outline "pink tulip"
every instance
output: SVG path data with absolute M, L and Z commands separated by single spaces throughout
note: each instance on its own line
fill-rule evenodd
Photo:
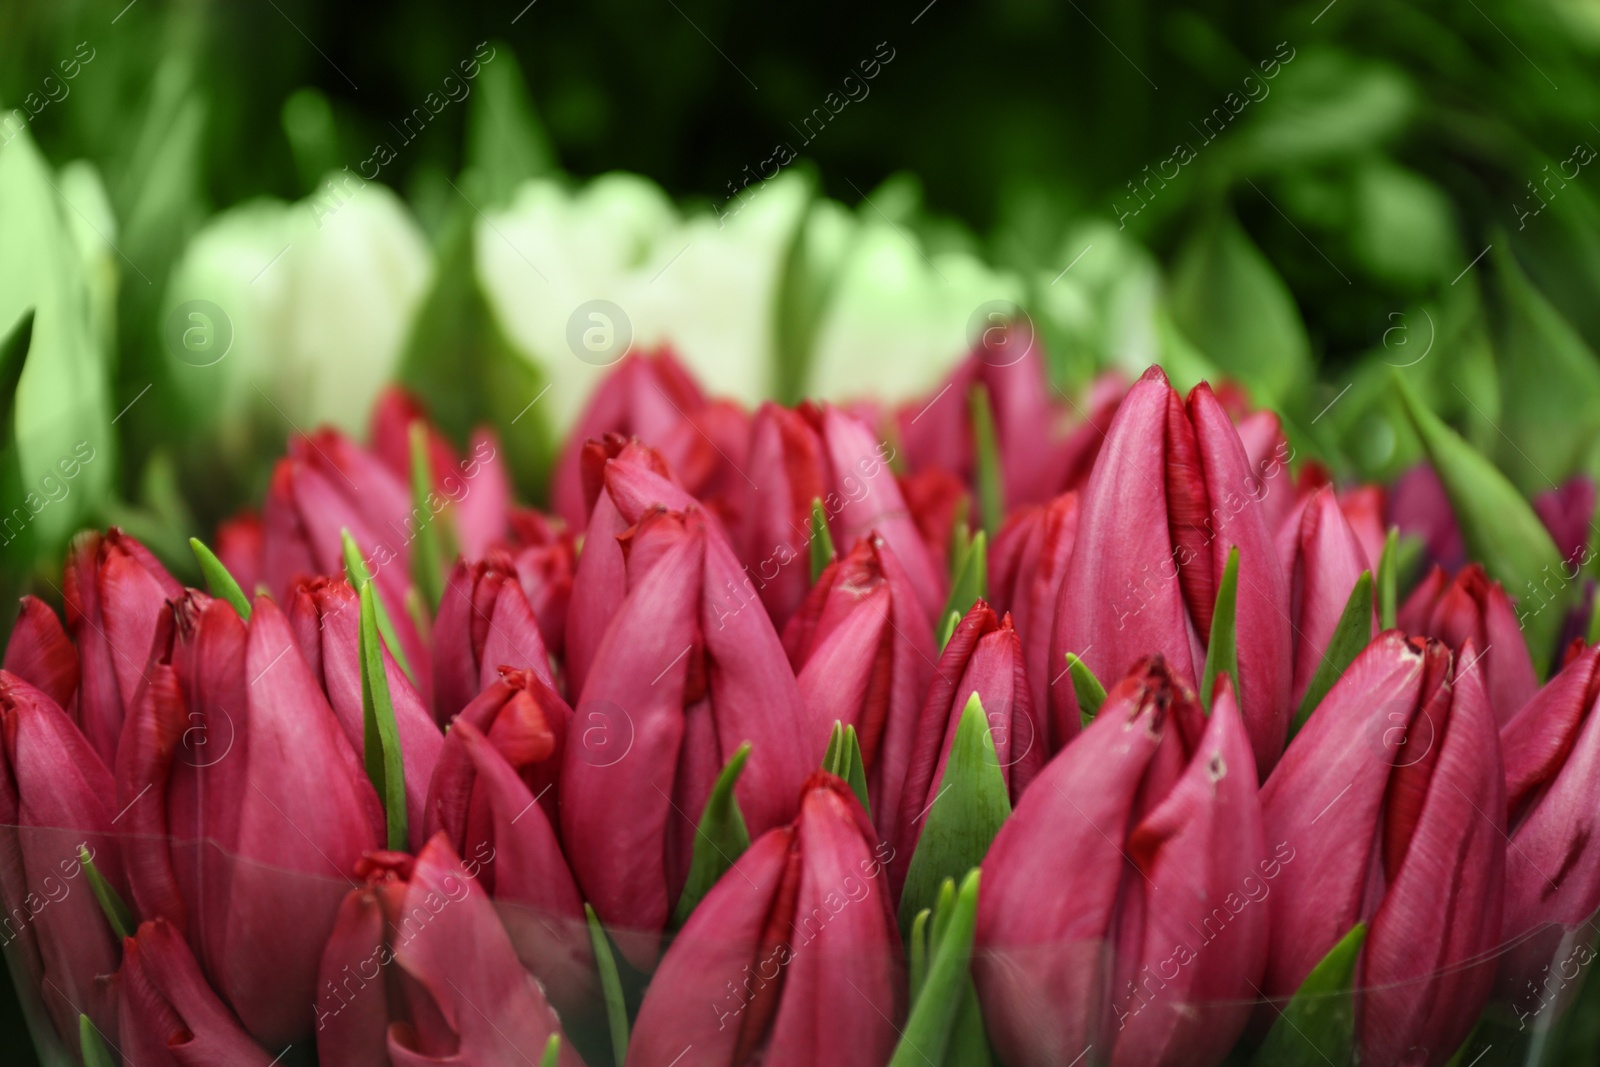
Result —
M 1092 1046 L 1100 1062 L 1135 1067 L 1180 1064 L 1205 1066 L 1220 1063 L 1245 1027 L 1267 953 L 1269 913 L 1265 903 L 1274 869 L 1264 838 L 1250 741 L 1226 676 L 1219 680 L 1209 721 L 1180 675 L 1154 656 L 1113 686 L 1095 721 L 1043 769 L 997 836 L 985 860 L 978 905 L 974 975 L 990 1038 L 1004 1063 L 1070 1064 Z
M 1591 551 L 1589 547 L 1594 538 L 1593 523 L 1596 513 L 1596 484 L 1588 475 L 1577 475 L 1562 485 L 1539 494 L 1532 500 L 1535 511 L 1552 536 L 1563 560 L 1581 566 L 1589 561 Z
M 88 531 L 74 540 L 62 578 L 68 628 L 77 644 L 81 675 L 76 717 L 86 738 L 107 765 L 113 763 L 121 727 L 139 684 L 156 625 L 167 599 L 181 595 L 182 587 L 141 544 L 114 527 L 102 535 Z
M 101 874 L 122 893 L 127 887 L 114 839 L 114 789 L 110 772 L 83 735 L 51 697 L 8 671 L 0 671 L 0 901 L 5 906 L 0 932 L 17 979 L 32 986 L 24 992 L 28 1000 L 41 999 L 62 1041 L 76 1049 L 80 1012 L 115 1041 L 117 998 L 104 977 L 117 969 L 117 941 L 96 900 L 79 859 L 80 847 L 87 848 Z
M 21 598 L 20 610 L 4 653 L 3 668 L 41 690 L 70 715 L 77 709 L 74 701 L 79 685 L 80 667 L 77 649 L 68 638 L 56 612 L 32 595 Z
M 1458 666 L 1444 644 L 1388 630 L 1357 657 L 1310 717 L 1261 791 L 1267 840 L 1285 842 L 1293 852 L 1271 894 L 1273 941 L 1263 991 L 1272 998 L 1290 997 L 1321 958 L 1359 921 L 1369 925 L 1356 976 L 1358 1035 L 1362 1063 L 1443 1064 L 1459 1048 L 1489 992 L 1500 930 L 1506 866 L 1505 796 L 1496 726 L 1472 641 L 1462 649 Z
M 248 596 L 264 583 L 263 563 L 265 548 L 264 530 L 260 518 L 252 511 L 243 511 L 218 525 L 214 547 L 214 553 Z
M 559 659 L 565 655 L 565 635 L 578 554 L 573 533 L 561 520 L 531 509 L 517 508 L 512 511 L 510 519 L 512 535 L 504 547 L 511 553 L 518 577 L 548 652 Z
M 549 655 L 511 557 L 497 549 L 485 559 L 474 563 L 458 560 L 447 581 L 432 634 L 433 650 L 434 708 L 439 724 L 446 724 L 484 688 L 497 680 L 501 667 L 534 671 L 550 685 L 555 685 Z
M 1023 646 L 1032 706 L 1045 731 L 1039 739 L 1046 759 L 1079 734 L 1081 717 L 1070 713 L 1057 720 L 1051 715 L 1050 685 L 1066 668 L 1065 663 L 1051 663 L 1050 648 L 1056 607 L 1075 544 L 1079 515 L 1079 499 L 1077 493 L 1066 493 L 1045 504 L 1017 510 L 1001 529 L 989 552 L 990 599 L 996 614 L 1010 615 Z
M 784 644 L 796 672 L 801 699 L 806 711 L 811 744 L 808 754 L 820 763 L 832 724 L 838 720 L 857 729 L 874 822 L 885 841 L 898 841 L 902 796 L 917 740 L 918 721 L 933 673 L 937 653 L 933 632 L 899 559 L 881 538 L 871 535 L 857 542 L 848 554 L 828 566 L 784 631 Z
M 1368 557 L 1363 544 L 1343 512 L 1331 486 L 1323 486 L 1304 504 L 1294 537 L 1287 546 L 1285 561 L 1293 590 L 1294 646 L 1294 666 L 1292 698 L 1297 708 L 1323 660 L 1352 591 L 1364 571 L 1376 575 L 1376 563 Z M 1375 610 L 1370 620 L 1366 638 L 1373 636 L 1377 623 Z
M 1203 382 L 1183 403 L 1159 369 L 1153 366 L 1125 396 L 1083 494 L 1076 541 L 1057 608 L 1049 661 L 1056 669 L 1051 682 L 1052 720 L 1059 724 L 1078 712 L 1071 680 L 1060 668 L 1066 652 L 1075 652 L 1100 679 L 1121 677 L 1139 658 L 1160 651 L 1178 676 L 1192 681 L 1200 677 L 1218 588 L 1231 548 L 1239 550 L 1236 627 L 1240 703 L 1260 771 L 1270 771 L 1286 740 L 1293 666 L 1288 585 L 1260 500 L 1271 491 L 1273 472 L 1252 465 L 1223 407 Z
M 1532 697 L 1539 684 L 1515 608 L 1499 583 L 1490 581 L 1480 564 L 1470 564 L 1452 580 L 1436 566 L 1407 599 L 1398 612 L 1398 623 L 1404 631 L 1437 638 L 1459 653 L 1470 640 L 1481 653 L 1485 683 L 1498 724 L 1504 724 Z
M 757 483 L 746 487 L 737 542 L 742 562 L 757 580 L 761 601 L 780 632 L 799 606 L 811 584 L 809 557 L 813 501 L 824 500 L 831 493 L 821 438 L 809 420 L 798 412 L 770 402 L 762 405 L 753 418 L 748 456 L 750 468 L 759 475 Z
M 1467 562 L 1464 543 L 1442 483 L 1431 467 L 1424 463 L 1407 470 L 1393 485 L 1390 497 L 1391 520 L 1403 536 L 1419 537 L 1423 543 L 1425 560 L 1452 571 L 1460 568 Z
M 819 771 L 806 782 L 797 819 L 762 833 L 708 893 L 664 956 L 642 1003 L 626 1056 L 629 1067 L 666 1067 L 691 1061 L 700 1067 L 754 1067 L 759 1064 L 801 1067 L 880 1067 L 894 1051 L 901 1014 L 899 946 L 884 868 L 884 850 L 847 785 Z
M 532 671 L 506 669 L 461 712 L 453 723 L 468 723 L 487 738 L 490 744 L 512 767 L 539 800 L 553 828 L 559 826 L 559 774 L 573 715 L 571 708 L 543 677 Z
M 743 574 L 726 540 L 696 507 L 682 512 L 649 505 L 622 539 L 627 592 L 600 641 L 576 707 L 572 743 L 566 745 L 559 788 L 562 837 L 584 895 L 607 924 L 649 935 L 662 929 L 685 884 L 701 813 L 719 772 L 741 743 L 753 748 L 734 791 L 751 833 L 758 834 L 791 818 L 799 784 L 821 755 L 823 738 L 806 717 L 782 646 L 758 600 L 728 598 Z M 607 474 L 609 496 L 625 514 L 638 505 L 634 490 L 670 485 L 640 468 L 612 463 Z M 649 966 L 656 952 L 647 937 L 621 946 L 638 967 Z M 579 592 L 574 598 L 574 619 L 590 607 Z
M 339 908 L 337 921 L 321 953 L 315 1007 L 319 1061 L 344 1067 L 420 1067 L 449 1064 L 538 1064 L 551 1034 L 562 1034 L 560 1023 L 535 978 L 523 969 L 482 887 L 474 882 L 481 865 L 458 858 L 443 834 L 434 836 L 415 858 L 392 852 L 374 852 L 362 859 L 355 873 L 367 884 L 350 889 Z M 562 1067 L 582 1067 L 582 1061 L 563 1033 L 559 1061 Z
M 234 1015 L 211 988 L 181 934 L 167 921 L 159 918 L 144 923 L 123 944 L 123 960 L 115 981 L 120 995 L 120 1054 L 127 1067 L 194 1067 L 201 1064 L 225 1064 L 246 1067 L 270 1067 L 278 1061 L 251 1038 Z

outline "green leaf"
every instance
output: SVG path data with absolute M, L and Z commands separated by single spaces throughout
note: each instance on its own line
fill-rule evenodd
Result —
M 79 1027 L 80 1049 L 84 1067 L 116 1067 L 117 1062 L 93 1023 L 87 1015 L 79 1014 Z
M 946 615 L 938 635 L 938 647 L 942 650 L 947 644 L 962 619 L 961 613 L 951 610 Z
M 376 589 L 367 582 L 360 590 L 359 647 L 364 728 L 363 751 L 367 773 L 384 805 L 389 850 L 406 851 L 410 848 L 404 768 L 395 715 L 376 620 Z
M 909 938 L 908 953 L 908 986 L 912 1003 L 918 999 L 927 975 L 929 948 L 928 939 L 930 922 L 932 913 L 930 908 L 923 908 L 914 918 Z
M 1373 584 L 1371 571 L 1364 571 L 1358 579 L 1339 618 L 1334 631 L 1295 714 L 1290 727 L 1290 738 L 1299 731 L 1311 714 L 1359 653 L 1372 641 Z
M 213 596 L 225 600 L 232 605 L 242 620 L 248 622 L 251 615 L 250 600 L 225 566 L 203 542 L 196 538 L 190 538 L 189 543 L 199 565 L 208 589 Z
M 1378 566 L 1377 593 L 1380 632 L 1396 628 L 1398 607 L 1398 527 L 1392 527 L 1388 530 Z
M 1001 467 L 993 412 L 987 388 L 982 383 L 973 386 L 969 395 L 969 403 L 973 432 L 976 461 L 976 477 L 984 533 L 992 537 L 997 533 L 1005 518 L 1004 481 Z
M 1585 639 L 1588 644 L 1592 645 L 1600 643 L 1600 595 L 1597 595 L 1594 600 L 1586 631 Z
M 417 523 L 412 550 L 412 569 L 414 582 L 430 612 L 437 611 L 444 591 L 443 552 L 438 524 L 442 511 L 436 512 L 429 500 L 435 497 L 428 445 L 428 426 L 419 418 L 409 428 L 411 463 L 410 475 L 413 507 L 412 520 Z
M 902 929 L 909 929 L 917 912 L 933 903 L 941 882 L 980 864 L 1002 823 L 1011 813 L 1008 793 L 980 697 L 974 692 L 962 712 L 939 789 L 929 807 L 907 873 L 899 913 Z
M 810 558 L 811 580 L 814 585 L 820 578 L 823 571 L 836 557 L 837 553 L 829 531 L 823 504 L 819 497 L 812 501 L 810 520 Z
M 1277 1019 L 1252 1061 L 1253 1067 L 1325 1067 L 1330 1063 L 1342 1067 L 1351 1063 L 1354 1043 L 1354 1001 L 1352 983 L 1367 929 L 1365 924 L 1356 924 L 1312 970 L 1288 1004 L 1280 1010 Z
M 980 870 L 974 869 L 966 874 L 952 905 L 943 909 L 944 914 L 936 922 L 931 957 L 921 991 L 912 1008 L 889 1067 L 924 1067 L 928 1064 L 944 1064 L 962 1002 L 971 986 L 970 967 L 980 875 Z
M 584 906 L 587 919 L 591 943 L 602 988 L 614 1060 L 617 1067 L 623 1067 L 629 1040 L 629 1023 L 620 979 L 609 937 L 599 921 L 591 905 L 586 902 Z
M 502 40 L 492 44 L 492 58 L 481 64 L 476 96 L 468 113 L 466 137 L 467 164 L 475 169 L 486 201 L 482 207 L 498 207 L 509 201 L 517 187 L 528 179 L 549 175 L 558 169 L 551 141 L 539 120 L 513 49 Z
M 394 625 L 380 597 L 374 596 L 374 607 L 377 628 L 391 654 L 412 683 L 416 684 L 416 675 L 411 669 Z M 347 578 L 355 591 L 360 594 L 371 582 L 371 576 L 365 564 L 359 547 L 347 529 L 341 529 L 342 552 Z
M 1086 728 L 1098 713 L 1106 698 L 1106 690 L 1087 665 L 1075 653 L 1067 652 L 1065 657 L 1079 708 L 1082 725 Z
M 795 195 L 800 201 L 791 235 L 785 247 L 775 290 L 772 318 L 775 364 L 772 391 L 776 398 L 787 405 L 797 403 L 808 393 L 807 385 L 823 320 L 843 272 L 840 268 L 857 239 L 858 228 L 844 217 L 837 204 L 817 198 L 817 178 L 805 163 L 792 165 L 776 182 L 790 181 L 796 185 Z
M 558 1067 L 561 1043 L 560 1033 L 552 1033 L 541 1056 L 540 1067 Z
M 964 617 L 976 602 L 987 595 L 987 534 L 981 530 L 973 535 L 962 551 L 960 559 L 955 563 L 953 580 L 943 615 L 955 612 L 958 620 Z M 941 649 L 948 640 L 950 634 L 944 634 L 941 643 Z
M 132 911 L 117 891 L 98 870 L 93 862 L 86 845 L 79 845 L 78 859 L 87 876 L 89 884 L 109 924 L 119 940 L 132 936 L 138 924 Z
M 974 982 L 969 974 L 965 984 L 965 989 L 957 1009 L 945 1062 L 952 1067 L 991 1067 L 994 1061 L 989 1046 Z
M 747 741 L 735 751 L 719 774 L 700 818 L 688 875 L 673 916 L 673 927 L 681 927 L 704 896 L 750 846 L 750 837 L 733 789 L 749 757 L 751 746 Z
M 848 784 L 870 818 L 871 813 L 865 770 L 857 733 L 853 725 L 849 725 L 836 721 L 832 730 L 823 763 L 823 769 L 842 779 Z
M 1562 562 L 1559 551 L 1534 510 L 1503 474 L 1444 424 L 1424 404 L 1401 373 L 1394 374 L 1400 397 L 1436 472 L 1444 486 L 1459 525 L 1469 557 L 1482 562 L 1490 576 L 1501 581 L 1510 595 L 1517 598 L 1524 589 L 1533 588 L 1546 573 L 1560 573 Z M 1552 602 L 1519 618 L 1540 678 L 1544 677 L 1553 658 L 1567 606 L 1578 591 L 1577 583 L 1568 583 L 1555 594 Z
M 1236 618 L 1239 551 L 1237 546 L 1232 546 L 1218 588 L 1201 685 L 1200 701 L 1207 712 L 1211 710 L 1212 696 L 1216 679 L 1220 674 L 1227 674 L 1236 690 L 1239 684 L 1237 651 Z

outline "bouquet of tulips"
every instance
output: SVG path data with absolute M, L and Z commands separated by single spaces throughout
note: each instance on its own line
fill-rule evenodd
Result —
M 1182 396 L 1159 368 L 1070 397 L 1050 387 L 1031 332 L 994 329 L 936 390 L 910 403 L 746 407 L 710 397 L 667 351 L 625 356 L 590 399 L 553 467 L 546 512 L 516 505 L 496 438 L 484 431 L 458 451 L 405 393 L 382 394 L 365 445 L 329 429 L 291 439 L 261 506 L 193 545 L 207 589 L 186 588 L 136 539 L 115 528 L 73 541 L 54 607 L 25 597 L 0 672 L 0 890 L 7 961 L 46 1062 L 98 1065 L 558 1065 L 838 1067 L 1292 1064 L 1433 1065 L 1548 1038 L 1580 993 L 1600 907 L 1600 651 L 1586 615 L 1594 487 L 1578 480 L 1529 504 L 1408 392 L 1405 401 L 1431 462 L 1391 487 L 1334 484 L 1239 387 L 1201 384 Z

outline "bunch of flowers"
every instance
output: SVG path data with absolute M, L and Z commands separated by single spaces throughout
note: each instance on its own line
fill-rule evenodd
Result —
M 485 431 L 458 452 L 406 394 L 382 395 L 365 446 L 330 428 L 292 439 L 261 505 L 194 546 L 208 589 L 184 588 L 140 542 L 115 528 L 73 542 L 60 591 L 64 614 L 26 597 L 0 672 L 0 891 L 7 958 L 47 1059 L 82 1064 L 861 1065 L 1446 1064 L 1479 1025 L 1547 1030 L 1575 995 L 1599 904 L 1600 649 L 1581 628 L 1593 487 L 1577 482 L 1530 507 L 1419 404 L 1412 414 L 1434 464 L 1396 487 L 1338 486 L 1236 388 L 1200 385 L 1182 397 L 1158 368 L 1071 400 L 1050 388 L 1031 334 L 995 329 L 935 391 L 903 405 L 743 404 L 711 398 L 668 352 L 628 355 L 593 395 L 554 466 L 547 512 L 516 506 L 496 439 Z M 1501 587 L 1553 559 L 1557 585 Z

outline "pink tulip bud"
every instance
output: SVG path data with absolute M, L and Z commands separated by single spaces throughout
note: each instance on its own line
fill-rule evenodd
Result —
M 1363 572 L 1376 573 L 1376 563 L 1368 557 L 1363 544 L 1343 512 L 1331 487 L 1323 486 L 1303 505 L 1295 535 L 1288 545 L 1285 561 L 1293 590 L 1294 646 L 1294 677 L 1292 699 L 1297 707 L 1323 660 L 1352 591 Z M 1367 634 L 1369 640 L 1375 630 L 1377 621 L 1374 609 Z
M 1480 652 L 1485 683 L 1498 724 L 1505 724 L 1533 695 L 1539 684 L 1515 608 L 1499 583 L 1490 581 L 1480 564 L 1470 564 L 1451 581 L 1441 568 L 1435 567 L 1400 607 L 1397 620 L 1404 631 L 1437 638 L 1459 653 L 1470 640 Z
M 511 553 L 518 577 L 547 649 L 553 657 L 564 657 L 566 630 L 578 555 L 573 531 L 559 519 L 531 509 L 517 508 L 512 511 L 510 519 L 512 535 L 505 548 Z
M 4 653 L 3 668 L 41 690 L 71 716 L 76 709 L 75 701 L 80 677 L 79 652 L 68 638 L 56 613 L 39 599 L 30 595 L 21 598 L 20 610 Z
M 757 484 L 745 486 L 738 540 L 741 560 L 758 581 L 758 592 L 765 607 L 779 631 L 799 607 L 811 585 L 809 558 L 813 501 L 823 500 L 825 517 L 838 511 L 843 499 L 835 497 L 835 506 L 830 512 L 827 499 L 833 490 L 828 482 L 822 440 L 810 421 L 796 411 L 769 402 L 758 410 L 753 421 L 748 455 L 751 470 L 758 474 Z
M 551 685 L 555 684 L 549 655 L 511 557 L 501 550 L 493 550 L 486 559 L 472 563 L 459 559 L 449 576 L 433 629 L 434 707 L 438 723 L 445 724 L 498 677 L 501 668 L 531 670 Z
M 1051 663 L 1050 649 L 1056 606 L 1074 548 L 1079 516 L 1079 500 L 1076 493 L 1066 493 L 1045 504 L 1017 511 L 1001 529 L 989 552 L 989 581 L 992 605 L 997 614 L 1010 614 L 1023 646 L 1032 706 L 1045 731 L 1040 740 L 1046 758 L 1079 734 L 1081 716 L 1068 713 L 1058 720 L 1051 716 L 1050 685 L 1066 668 L 1065 663 Z
M 167 921 L 159 918 L 144 923 L 123 944 L 123 960 L 116 981 L 120 996 L 120 1053 L 124 1064 L 142 1067 L 188 1067 L 195 1064 L 226 1064 L 244 1067 L 270 1067 L 278 1061 L 251 1038 L 234 1015 L 211 988 L 181 934 Z

